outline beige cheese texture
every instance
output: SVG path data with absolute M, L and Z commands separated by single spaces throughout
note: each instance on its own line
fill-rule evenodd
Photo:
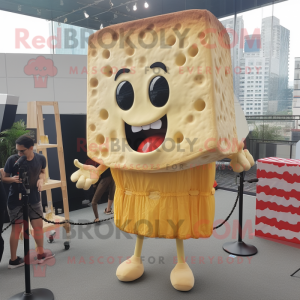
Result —
M 88 53 L 87 112 L 87 153 L 90 158 L 112 168 L 119 168 L 150 172 L 171 172 L 206 164 L 225 158 L 237 152 L 237 138 L 235 118 L 233 86 L 229 36 L 224 27 L 213 14 L 205 10 L 188 10 L 115 25 L 102 29 L 90 36 Z M 154 151 L 147 153 L 140 153 L 131 149 L 128 145 L 125 130 L 125 122 L 131 126 L 143 126 L 159 120 L 165 116 L 167 117 L 167 128 L 164 142 Z M 154 76 L 162 76 L 167 80 L 170 92 L 168 101 L 163 107 L 155 107 L 149 100 L 149 85 Z M 130 81 L 134 91 L 134 101 L 130 110 L 122 110 L 118 105 L 116 99 L 116 91 L 118 84 L 123 81 Z M 167 73 L 158 68 L 150 69 L 151 64 L 161 62 L 168 68 Z M 123 68 L 131 69 L 129 73 L 122 73 L 115 82 L 116 71 Z

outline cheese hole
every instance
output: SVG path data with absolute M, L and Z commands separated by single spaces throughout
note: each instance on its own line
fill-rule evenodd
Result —
M 105 76 L 110 77 L 111 77 L 113 72 L 111 67 L 108 65 L 109 66 L 105 66 L 105 67 L 101 69 L 101 71 Z
M 205 108 L 206 104 L 204 100 L 200 99 L 196 100 L 194 104 L 194 108 L 198 111 L 203 111 Z
M 144 39 L 146 35 L 147 34 L 143 31 L 142 30 L 139 34 L 139 38 L 142 39 Z
M 204 39 L 206 35 L 205 34 L 204 32 L 200 32 L 198 35 L 198 38 L 200 38 L 200 40 Z
M 132 66 L 133 62 L 132 58 L 128 58 L 126 61 L 126 66 Z
M 115 42 L 116 41 L 119 39 L 119 34 L 115 32 L 112 34 L 112 37 Z
M 105 139 L 103 135 L 102 134 L 98 134 L 96 137 L 96 142 L 101 145 L 102 144 L 104 143 Z
M 109 115 L 107 110 L 106 109 L 102 109 L 100 112 L 100 118 L 103 120 L 109 119 L 108 118 Z
M 148 30 L 153 30 L 155 26 L 154 24 L 149 24 L 147 27 Z
M 106 49 L 102 52 L 102 57 L 106 59 L 108 59 L 110 56 L 110 51 Z
M 223 58 L 219 57 L 219 62 L 221 66 L 222 63 L 222 59 Z
M 186 58 L 184 54 L 181 53 L 177 55 L 176 58 L 175 63 L 176 61 L 177 66 L 181 66 L 185 64 L 186 60 Z
M 95 131 L 96 129 L 96 128 L 95 124 L 91 124 L 90 123 L 89 128 L 91 131 Z
M 91 94 L 92 96 L 96 96 L 98 92 L 97 91 L 96 89 L 93 89 Z
M 179 30 L 181 29 L 181 24 L 179 23 L 178 22 L 175 26 L 176 29 Z
M 188 115 L 186 119 L 188 123 L 189 121 L 189 123 L 193 122 L 194 118 L 193 115 Z
M 140 67 L 144 67 L 146 63 L 146 57 L 143 56 L 139 58 L 138 62 L 138 66 Z
M 135 50 L 134 48 L 128 47 L 125 51 L 127 55 L 132 56 L 134 54 Z
M 198 52 L 198 48 L 196 44 L 194 44 L 188 49 L 188 53 L 191 57 L 195 57 L 196 56 Z
M 182 142 L 184 138 L 182 133 L 181 132 L 177 132 L 174 136 L 174 139 L 175 143 L 179 143 L 178 144 Z
M 107 148 L 102 148 L 101 150 L 101 154 L 103 157 L 107 157 L 109 153 Z
M 201 84 L 204 82 L 204 76 L 200 74 L 201 75 L 197 75 L 194 77 L 194 81 L 198 84 L 200 85 Z
M 207 43 L 207 38 L 201 40 L 201 44 L 205 46 L 208 42 Z
M 99 155 L 99 151 L 97 150 L 92 150 L 93 154 L 93 157 L 98 157 Z
M 97 87 L 98 83 L 98 80 L 95 78 L 91 78 L 90 81 L 90 86 L 93 87 Z
M 167 45 L 172 46 L 176 43 L 176 37 L 174 35 L 170 35 L 167 39 L 166 41 Z
M 110 138 L 117 138 L 117 134 L 115 130 L 114 130 L 110 132 Z
M 122 164 L 125 160 L 124 156 L 121 156 L 119 160 Z
M 91 53 L 91 54 L 94 58 L 97 54 L 97 51 L 95 50 L 94 49 Z

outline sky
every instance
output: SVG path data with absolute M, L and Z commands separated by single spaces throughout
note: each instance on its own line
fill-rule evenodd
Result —
M 37 49 L 32 46 L 32 39 L 36 36 L 43 36 L 46 41 L 49 37 L 49 21 L 45 20 L 7 12 L 0 10 L 0 53 L 37 53 L 44 54 L 51 53 L 51 49 L 46 45 L 42 49 Z M 294 57 L 300 57 L 300 36 L 299 32 L 300 26 L 300 0 L 289 0 L 284 2 L 277 4 L 239 14 L 238 16 L 243 16 L 245 29 L 246 28 L 250 34 L 253 32 L 255 28 L 261 28 L 261 22 L 262 18 L 273 15 L 280 19 L 280 24 L 290 30 L 290 47 L 289 70 L 289 79 L 290 85 L 293 85 L 294 71 Z M 30 48 L 26 49 L 22 44 L 20 48 L 16 48 L 16 41 L 15 28 L 20 28 L 28 32 L 29 36 L 28 41 Z

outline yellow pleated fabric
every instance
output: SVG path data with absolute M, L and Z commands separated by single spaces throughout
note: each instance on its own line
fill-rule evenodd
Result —
M 205 165 L 177 172 L 163 173 L 147 173 L 125 170 L 114 168 L 111 172 L 116 184 L 116 190 L 114 200 L 114 218 L 116 226 L 120 229 L 126 232 L 143 236 L 174 239 L 205 238 L 211 236 L 213 228 L 215 209 L 214 190 L 213 186 L 215 177 L 215 162 Z

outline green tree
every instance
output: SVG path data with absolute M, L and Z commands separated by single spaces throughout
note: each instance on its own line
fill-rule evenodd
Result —
M 19 121 L 14 123 L 12 127 L 9 129 L 5 130 L 0 133 L 0 167 L 4 167 L 6 161 L 8 157 L 16 153 L 15 146 L 15 142 L 21 135 L 28 134 L 29 132 L 26 128 L 25 122 L 22 120 Z
M 252 132 L 251 130 L 250 138 L 254 139 L 273 140 L 284 140 L 284 138 L 281 134 L 281 127 L 277 126 L 270 126 L 269 124 L 265 124 L 263 125 L 258 125 L 260 126 L 255 125 L 255 128 Z

